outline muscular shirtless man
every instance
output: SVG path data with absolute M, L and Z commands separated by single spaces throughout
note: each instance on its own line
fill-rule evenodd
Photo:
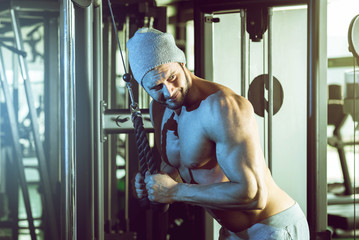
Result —
M 152 122 L 155 130 L 155 140 L 162 157 L 161 173 L 152 175 L 146 174 L 145 178 L 137 174 L 135 180 L 136 193 L 139 198 L 147 197 L 152 201 L 164 203 L 182 202 L 202 206 L 221 224 L 220 239 L 273 239 L 277 240 L 290 239 L 304 240 L 309 239 L 308 225 L 305 216 L 297 203 L 276 185 L 267 166 L 261 149 L 259 136 L 253 109 L 249 101 L 235 93 L 227 87 L 200 78 L 191 73 L 185 66 L 185 57 L 182 51 L 176 46 L 172 35 L 152 29 L 142 28 L 128 42 L 130 64 L 134 77 L 153 99 L 150 110 Z

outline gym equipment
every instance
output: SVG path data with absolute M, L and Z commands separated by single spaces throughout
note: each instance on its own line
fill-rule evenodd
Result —
M 349 114 L 344 113 L 343 106 L 342 95 L 341 93 L 342 89 L 341 85 L 328 85 L 329 92 L 328 107 L 328 125 L 334 126 L 333 136 L 328 139 L 328 144 L 331 146 L 336 148 L 338 152 L 340 162 L 342 169 L 343 178 L 344 182 L 344 195 L 350 195 L 353 193 L 351 181 L 349 174 L 344 147 L 344 145 L 341 134 L 341 130 Z
M 269 89 L 269 76 L 265 73 L 254 78 L 249 87 L 248 92 L 248 99 L 252 104 L 254 108 L 255 113 L 259 116 L 264 117 L 265 111 L 269 112 L 269 104 L 265 97 L 264 91 Z M 280 109 L 283 103 L 284 95 L 282 86 L 277 78 L 273 76 L 273 115 L 275 115 Z
M 17 171 L 22 192 L 26 211 L 29 228 L 30 234 L 32 240 L 36 239 L 35 227 L 34 226 L 34 221 L 30 204 L 30 200 L 28 187 L 26 182 L 24 166 L 23 165 L 23 160 L 21 148 L 19 139 L 19 133 L 16 120 L 14 107 L 10 93 L 10 89 L 8 85 L 5 73 L 4 60 L 3 62 L 2 52 L 0 48 L 0 80 L 3 91 L 5 98 L 6 106 L 8 114 L 10 125 L 12 144 L 14 149 L 15 157 L 15 161 L 17 165 Z
M 51 236 L 54 240 L 58 238 L 58 225 L 55 216 L 54 202 L 52 198 L 52 193 L 48 173 L 48 169 L 44 151 L 42 143 L 40 137 L 40 133 L 38 121 L 35 108 L 30 81 L 27 64 L 23 56 L 19 56 L 19 59 L 22 76 L 24 80 L 25 89 L 28 103 L 32 129 L 39 165 L 40 174 L 44 190 L 44 205 L 46 209 L 50 228 L 51 232 Z M 15 9 L 10 10 L 11 15 L 12 23 L 15 35 L 16 43 L 17 48 L 22 51 L 24 50 L 22 36 L 20 32 L 19 18 L 17 13 Z
M 49 228 L 49 236 L 55 240 L 59 238 L 58 225 L 55 213 L 54 203 L 49 179 L 48 170 L 43 144 L 40 137 L 40 130 L 37 113 L 34 103 L 33 91 L 32 91 L 27 63 L 25 58 L 27 54 L 24 50 L 23 38 L 22 37 L 17 8 L 12 6 L 9 0 L 9 8 L 5 10 L 10 13 L 11 23 L 14 35 L 16 47 L 8 46 L 2 43 L 0 45 L 18 55 L 19 59 L 20 72 L 24 82 L 25 91 L 27 103 L 29 110 L 29 118 L 31 122 L 31 127 L 32 135 L 34 140 L 42 186 L 44 194 L 43 202 L 46 216 L 47 223 Z M 19 138 L 19 131 L 15 113 L 14 104 L 11 98 L 9 86 L 8 86 L 5 72 L 4 61 L 0 50 L 0 79 L 5 98 L 6 106 L 11 130 L 12 146 L 14 149 L 14 160 L 16 163 L 19 180 L 23 196 L 29 227 L 31 239 L 36 239 L 35 227 L 34 226 L 28 189 L 24 171 L 23 158 Z
M 205 70 L 211 62 L 205 59 L 213 60 L 209 54 L 213 54 L 209 49 L 208 45 L 215 41 L 205 34 L 213 32 L 203 18 L 212 14 L 216 17 L 223 13 L 229 13 L 236 9 L 247 9 L 254 6 L 257 10 L 261 7 L 266 7 L 301 4 L 306 5 L 306 35 L 307 39 L 306 52 L 307 59 L 305 72 L 308 74 L 301 79 L 306 82 L 307 94 L 303 95 L 303 102 L 307 102 L 306 109 L 306 134 L 303 128 L 303 132 L 306 136 L 306 155 L 307 165 L 306 169 L 297 169 L 306 171 L 307 182 L 301 189 L 307 189 L 307 198 L 303 207 L 306 206 L 308 219 L 313 240 L 319 236 L 327 236 L 331 233 L 327 231 L 326 210 L 326 190 L 322 186 L 326 184 L 325 157 L 322 152 L 326 151 L 326 143 L 319 137 L 326 133 L 326 111 L 327 99 L 322 99 L 325 95 L 327 84 L 326 79 L 324 74 L 327 70 L 324 63 L 327 62 L 325 43 L 327 40 L 326 28 L 322 27 L 326 25 L 326 7 L 327 3 L 324 1 L 286 1 L 282 0 L 278 1 L 232 1 L 196 0 L 194 5 L 195 27 L 195 70 L 196 75 L 204 77 L 212 76 L 213 72 Z M 238 31 L 233 31 L 242 39 L 244 39 L 240 33 L 239 28 Z M 270 13 L 268 16 L 268 30 L 270 30 Z M 275 53 L 276 49 L 268 50 L 268 54 Z M 244 72 L 252 79 L 249 69 Z M 246 57 L 248 62 L 246 66 L 251 66 L 250 58 Z M 268 102 L 270 102 L 270 93 L 268 90 Z M 269 130 L 265 137 L 270 138 Z M 267 128 L 265 121 L 262 128 Z M 252 46 L 261 43 L 253 43 Z M 268 61 L 262 61 L 264 65 Z M 264 70 L 268 69 L 269 74 L 270 66 Z M 275 43 L 277 39 L 272 39 Z M 273 71 L 273 76 L 277 73 Z M 238 63 L 237 68 L 241 67 Z M 260 25 L 260 22 L 254 21 Z M 277 28 L 271 29 L 276 31 Z M 270 41 L 269 35 L 267 40 Z M 281 78 L 282 76 L 276 75 Z M 242 78 L 248 80 L 248 78 Z
M 356 143 L 355 134 L 356 129 L 354 129 L 354 141 L 347 144 L 342 142 L 340 135 L 340 128 L 348 115 L 352 116 L 354 122 L 358 124 L 359 120 L 359 112 L 356 107 L 359 106 L 359 86 L 356 78 L 355 65 L 352 77 L 350 73 L 346 73 L 346 83 L 345 96 L 342 105 L 336 106 L 333 105 L 332 107 L 340 108 L 338 119 L 335 121 L 336 129 L 334 130 L 334 134 L 337 140 L 334 146 L 338 149 L 339 157 L 341 162 L 345 186 L 344 199 L 339 199 L 342 197 L 328 198 L 328 225 L 334 228 L 339 228 L 345 230 L 354 230 L 359 228 L 359 203 L 357 202 L 358 198 L 356 192 L 355 179 L 354 182 L 354 186 L 352 186 L 348 171 L 345 158 L 344 145 L 353 145 L 355 150 Z M 348 38 L 349 50 L 359 64 L 359 15 L 357 15 L 351 21 L 348 32 Z M 355 171 L 356 169 L 354 161 L 354 180 L 355 178 Z M 328 121 L 330 116 L 330 109 L 329 107 L 328 116 Z M 330 94 L 335 95 L 332 91 L 329 91 Z M 341 101 L 341 97 L 337 100 Z
M 123 66 L 125 73 L 123 76 L 123 80 L 126 82 L 126 86 L 128 90 L 131 102 L 131 119 L 133 123 L 136 139 L 140 168 L 140 172 L 143 177 L 148 170 L 152 174 L 157 173 L 157 169 L 158 167 L 153 158 L 151 150 L 146 134 L 141 113 L 137 103 L 134 100 L 132 90 L 131 79 L 131 75 L 127 72 L 125 63 L 120 44 L 116 26 L 110 0 L 108 0 L 108 4 L 115 33 L 116 38 L 117 42 L 119 48 Z M 151 207 L 152 205 L 156 211 L 165 211 L 169 204 L 163 204 L 151 203 Z M 149 202 L 148 198 L 140 199 L 140 205 L 145 208 L 149 207 Z M 115 119 L 117 125 L 119 125 L 118 121 L 119 117 Z

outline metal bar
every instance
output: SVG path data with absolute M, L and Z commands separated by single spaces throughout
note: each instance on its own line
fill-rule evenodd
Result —
M 96 239 L 100 240 L 104 239 L 104 175 L 104 167 L 103 146 L 101 136 L 101 120 L 100 122 L 102 112 L 101 109 L 101 101 L 103 98 L 103 54 L 102 50 L 103 48 L 102 15 L 102 4 L 100 0 L 99 3 L 94 5 L 94 28 L 93 32 L 94 40 L 93 46 L 94 46 L 94 91 L 94 99 L 95 125 L 96 132 L 95 133 L 96 145 L 95 152 L 96 150 L 95 157 L 96 170 L 95 174 L 97 177 L 97 183 L 94 185 L 97 187 L 95 199 L 96 205 L 95 207 L 96 211 L 95 213 L 96 219 L 95 227 L 97 231 L 96 235 Z
M 18 70 L 19 70 L 19 64 L 17 55 L 13 54 L 12 55 L 12 60 L 11 58 L 13 69 L 17 70 L 15 71 L 13 71 L 12 82 L 13 82 L 12 87 L 12 93 L 13 105 L 14 105 L 16 121 L 20 120 L 19 119 L 18 115 L 19 113 L 19 78 L 20 74 Z M 15 41 L 12 41 L 12 43 L 13 45 Z
M 17 225 L 12 228 L 12 238 L 14 239 L 18 239 L 19 231 L 18 221 L 19 221 L 19 186 L 20 182 L 18 177 L 17 168 L 17 164 L 16 157 L 14 157 L 14 151 L 12 147 L 8 146 L 3 146 L 2 150 L 5 152 L 4 155 L 8 160 L 6 168 L 8 183 L 8 191 L 7 189 L 8 203 L 9 213 L 8 218 L 13 220 L 11 221 L 17 223 L 15 224 Z
M 307 216 L 310 229 L 311 239 L 325 239 L 330 233 L 327 229 L 327 161 L 326 157 L 327 139 L 326 133 L 327 119 L 327 84 L 326 80 L 327 62 L 327 46 L 326 42 L 327 36 L 327 0 L 310 0 L 308 4 L 308 51 L 307 86 L 308 90 L 307 97 Z
M 103 129 L 106 134 L 132 133 L 133 133 L 134 128 L 133 124 L 131 120 L 131 113 L 124 111 L 110 110 L 106 110 L 103 116 Z M 153 126 L 152 126 L 149 113 L 142 113 L 141 109 L 141 114 L 143 119 L 144 127 L 147 132 L 153 132 Z
M 273 146 L 272 145 L 272 138 L 273 116 L 273 83 L 272 62 L 272 22 L 273 10 L 272 8 L 268 8 L 268 59 L 268 137 L 268 166 L 271 171 L 272 171 L 273 156 L 272 151 Z
M 77 240 L 85 240 L 92 239 L 94 235 L 94 219 L 92 218 L 94 213 L 93 204 L 93 194 L 94 188 L 93 184 L 95 151 L 94 148 L 94 109 L 93 76 L 93 23 L 92 6 L 85 8 L 74 6 L 75 46 L 75 82 L 76 110 L 75 115 L 76 133 L 75 138 L 76 152 L 75 165 L 76 163 L 75 180 L 77 185 L 82 187 L 77 187 L 77 210 L 77 232 L 78 230 Z
M 250 7 L 259 7 L 257 6 L 268 7 L 283 6 L 290 5 L 296 5 L 307 4 L 308 0 L 247 0 L 235 1 L 231 0 L 225 1 L 218 1 L 214 0 L 208 1 L 202 0 L 198 0 L 201 11 L 205 13 L 209 13 L 213 12 L 237 9 L 244 9 Z
M 75 178 L 76 166 L 75 161 L 76 155 L 75 134 L 76 136 L 75 115 L 76 103 L 75 92 L 75 78 L 74 73 L 75 69 L 74 64 L 74 33 L 73 4 L 71 0 L 61 1 L 60 14 L 60 60 L 60 79 L 62 79 L 61 84 L 61 109 L 62 115 L 61 127 L 62 131 L 61 150 L 62 159 L 61 164 L 61 239 L 68 240 L 77 240 L 77 214 L 76 210 L 77 204 L 77 193 L 76 195 L 77 183 Z
M 343 142 L 342 141 L 342 145 L 345 146 L 353 146 L 357 144 L 358 144 L 358 142 L 354 140 L 355 141 Z
M 16 119 L 13 102 L 10 94 L 10 90 L 7 81 L 5 71 L 4 62 L 1 49 L 0 47 L 0 81 L 3 89 L 6 107 L 7 108 L 10 125 L 10 129 L 12 137 L 12 142 L 14 149 L 15 156 L 15 160 L 18 170 L 19 180 L 23 195 L 24 202 L 28 221 L 31 238 L 32 240 L 36 240 L 36 235 L 34 225 L 32 212 L 30 202 L 29 193 L 26 181 L 22 155 L 18 130 L 18 125 Z
M 241 95 L 244 97 L 246 97 L 246 13 L 244 9 L 240 11 L 241 21 Z
M 131 231 L 130 230 L 130 213 L 129 215 L 130 209 L 130 198 L 131 190 L 129 184 L 125 184 L 125 222 L 126 226 L 125 227 L 127 232 Z M 124 156 L 125 162 L 125 170 L 126 174 L 125 179 L 125 183 L 128 183 L 132 180 L 128 178 L 130 174 L 129 167 L 130 167 L 129 160 L 129 154 L 126 154 L 125 158 Z M 125 29 L 125 38 L 126 40 L 130 38 L 130 16 L 128 15 L 126 16 Z M 125 150 L 129 149 L 129 145 L 128 147 L 130 137 L 126 136 L 126 141 Z M 129 66 L 128 57 L 128 50 L 126 47 L 126 62 L 127 66 Z M 128 99 L 126 96 L 125 101 L 126 101 L 125 106 L 129 105 L 128 104 Z
M 97 145 L 97 142 L 95 142 L 95 135 L 100 131 L 95 124 L 95 106 L 100 104 L 95 102 L 96 100 L 94 91 L 95 79 L 94 75 L 96 72 L 99 76 L 103 73 L 100 68 L 102 66 L 95 65 L 94 58 L 94 53 L 95 49 L 94 42 L 95 36 L 100 37 L 102 36 L 102 32 L 98 31 L 95 35 L 94 30 L 95 26 L 101 29 L 102 18 L 98 19 L 94 23 L 94 3 L 88 7 L 85 12 L 87 39 L 86 43 L 87 51 L 87 70 L 89 77 L 88 76 L 89 93 L 90 117 L 90 128 L 89 130 L 91 133 L 90 145 L 93 149 L 89 155 L 90 162 L 91 167 L 90 172 L 91 172 L 90 179 L 91 177 L 90 185 L 91 201 L 89 205 L 91 206 L 91 212 L 89 215 L 91 220 L 89 224 L 91 228 L 90 236 L 92 237 L 95 236 L 95 231 L 99 230 L 99 236 L 98 240 L 104 240 L 103 207 L 103 202 L 98 205 L 100 214 L 98 220 L 98 224 L 95 223 L 95 211 L 96 213 L 95 204 L 95 168 L 103 174 L 103 169 L 97 167 L 102 165 L 102 145 Z M 96 48 L 101 48 L 101 45 L 97 45 Z M 103 195 L 100 191 L 101 196 L 99 197 L 103 199 Z M 95 163 L 95 157 L 99 161 Z M 99 184 L 103 184 L 104 183 L 100 181 Z M 96 164 L 100 161 L 100 165 Z M 103 189 L 103 185 L 99 185 Z
M 4 152 L 0 146 L 0 196 L 1 197 L 5 195 L 2 195 L 6 193 L 6 160 L 4 156 L 5 150 Z M 3 130 L 2 132 L 2 127 L 0 124 L 0 145 L 1 147 L 3 145 L 2 142 Z M 4 210 L 2 203 L 1 202 L 0 209 L 0 216 L 3 216 Z M 0 115 L 4 116 L 4 113 L 2 113 L 2 109 L 0 109 Z
M 101 115 L 100 119 L 102 128 L 103 114 L 107 106 L 107 102 L 111 105 L 112 100 L 108 100 L 112 98 L 111 85 L 111 65 L 112 67 L 111 55 L 113 55 L 112 46 L 113 46 L 112 35 L 112 24 L 109 17 L 104 19 L 103 36 L 103 53 L 102 51 L 103 66 L 107 66 L 103 68 L 103 86 L 102 97 L 103 101 L 101 101 Z M 104 161 L 103 166 L 104 170 L 103 174 L 104 180 L 104 219 L 106 228 L 105 229 L 105 233 L 109 232 L 109 227 L 112 226 L 112 208 L 111 203 L 112 185 L 111 166 L 112 160 L 116 154 L 115 150 L 111 149 L 113 137 L 109 136 L 110 137 L 105 136 L 103 129 L 100 133 L 101 134 L 100 139 L 103 143 L 103 157 Z
M 195 48 L 195 75 L 203 78 L 205 77 L 204 60 L 204 14 L 201 10 L 201 6 L 199 2 L 199 0 L 195 0 L 194 3 L 194 20 L 195 44 L 194 42 Z
M 48 160 L 49 173 L 51 186 L 56 186 L 60 180 L 59 171 L 60 150 L 59 148 L 60 116 L 59 111 L 60 113 L 59 104 L 60 90 L 59 85 L 60 85 L 58 69 L 59 69 L 58 48 L 59 39 L 58 28 L 58 17 L 48 16 L 44 19 L 44 72 L 44 95 L 45 117 L 45 136 L 44 145 L 46 157 Z M 52 188 L 53 194 L 58 194 L 56 188 Z M 55 205 L 56 211 L 59 207 L 59 203 Z
M 127 73 L 127 71 L 124 59 L 122 52 L 121 44 L 120 43 L 117 30 L 116 28 L 116 24 L 114 19 L 114 15 L 112 9 L 110 0 L 108 0 L 108 5 L 110 12 L 111 17 L 114 28 L 113 30 L 114 30 L 117 42 L 118 45 L 121 58 L 124 72 Z M 129 88 L 131 96 L 131 100 L 133 104 L 134 103 L 134 99 L 132 98 L 131 89 L 132 88 Z
M 23 56 L 19 55 L 19 59 L 22 76 L 24 80 L 24 84 L 31 122 L 31 125 L 35 144 L 39 165 L 40 175 L 42 179 L 42 183 L 44 191 L 44 195 L 46 214 L 50 231 L 50 235 L 54 240 L 58 240 L 58 231 L 57 227 L 58 225 L 56 221 L 51 189 L 49 180 L 47 164 L 46 161 L 42 142 L 40 138 L 40 132 L 39 128 L 37 115 L 36 110 L 34 104 L 34 99 L 32 93 L 31 85 L 26 62 Z M 18 49 L 22 51 L 24 50 L 22 37 L 19 23 L 19 19 L 17 13 L 14 8 L 10 10 L 11 15 L 12 24 L 16 41 L 16 45 Z

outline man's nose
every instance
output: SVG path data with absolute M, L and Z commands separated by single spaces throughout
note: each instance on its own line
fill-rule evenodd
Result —
M 174 86 L 172 84 L 168 83 L 164 84 L 163 85 L 163 94 L 165 99 L 168 99 L 172 97 L 174 92 Z

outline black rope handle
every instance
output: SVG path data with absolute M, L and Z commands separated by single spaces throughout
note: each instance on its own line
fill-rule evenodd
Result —
M 138 112 L 134 112 L 132 115 L 132 119 L 134 126 L 138 151 L 139 158 L 140 172 L 143 177 L 148 170 L 150 174 L 156 174 L 158 171 L 157 165 L 152 155 L 152 153 L 143 124 L 142 115 Z M 140 203 L 141 207 L 147 207 L 150 205 L 152 209 L 158 212 L 165 212 L 168 208 L 170 204 L 166 204 L 154 202 L 149 202 L 148 198 L 140 199 Z
M 134 125 L 134 129 L 136 137 L 136 141 L 137 145 L 139 158 L 140 168 L 140 172 L 143 176 L 145 174 L 148 169 L 151 174 L 155 173 L 155 171 L 152 165 L 153 161 L 150 147 L 149 146 L 148 140 L 144 129 L 143 124 L 142 118 L 139 112 L 134 112 L 132 115 L 132 120 Z

